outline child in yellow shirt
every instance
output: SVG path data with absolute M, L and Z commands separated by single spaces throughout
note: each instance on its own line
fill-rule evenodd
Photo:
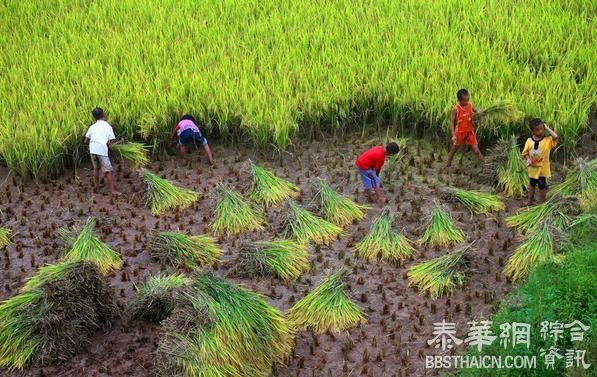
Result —
M 545 202 L 547 186 L 546 179 L 551 177 L 550 162 L 550 152 L 557 145 L 558 135 L 551 129 L 539 118 L 535 118 L 530 121 L 531 137 L 527 139 L 522 154 L 526 161 L 527 168 L 530 181 L 528 189 L 528 199 L 526 205 L 531 205 L 534 199 L 535 187 L 539 187 L 539 199 L 540 203 Z M 546 130 L 549 135 L 545 135 Z

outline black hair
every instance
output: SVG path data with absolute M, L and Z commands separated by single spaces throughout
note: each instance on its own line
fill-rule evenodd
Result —
M 539 126 L 544 124 L 544 122 L 539 118 L 534 118 L 530 120 L 529 125 L 530 129 L 533 130 Z
M 105 116 L 105 114 L 102 108 L 96 107 L 91 112 L 94 119 L 97 120 L 103 119 Z
M 195 119 L 192 115 L 187 113 L 188 114 L 184 114 L 180 120 L 182 121 L 183 120 L 189 120 L 196 124 L 196 120 Z
M 398 153 L 400 149 L 397 143 L 393 142 L 391 142 L 386 145 L 386 150 L 388 154 L 394 155 Z
M 463 88 L 463 89 L 458 90 L 457 94 L 457 98 L 459 101 L 463 99 L 463 97 L 468 96 L 469 96 L 469 94 L 468 90 Z

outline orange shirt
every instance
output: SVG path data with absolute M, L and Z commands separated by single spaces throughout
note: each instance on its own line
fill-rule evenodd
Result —
M 466 107 L 462 108 L 460 104 L 456 104 L 455 108 L 457 112 L 457 118 L 456 132 L 469 132 L 473 131 L 473 125 L 472 121 L 473 111 L 473 107 L 472 103 L 468 103 Z

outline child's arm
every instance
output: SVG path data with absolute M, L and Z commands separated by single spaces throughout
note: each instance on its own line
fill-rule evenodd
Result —
M 177 135 L 178 125 L 176 125 L 173 130 L 171 136 L 172 139 L 175 139 Z
M 531 145 L 527 139 L 527 142 L 526 142 L 523 150 L 522 153 L 523 158 L 525 158 L 527 167 L 532 165 L 532 161 L 529 155 L 530 150 L 532 146 Z
M 545 128 L 551 136 L 553 140 L 557 140 L 559 137 L 553 130 L 544 123 L 544 126 Z
M 456 109 L 452 109 L 450 116 L 450 121 L 451 135 L 452 135 L 451 139 L 453 143 L 456 143 L 456 131 L 457 117 L 457 113 Z

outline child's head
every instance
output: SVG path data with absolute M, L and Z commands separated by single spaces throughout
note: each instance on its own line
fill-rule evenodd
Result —
M 190 114 L 187 113 L 182 116 L 181 121 L 184 120 L 189 120 L 193 122 L 194 123 L 196 123 L 196 121 L 194 117 Z
M 545 132 L 544 123 L 540 118 L 532 118 L 529 124 L 533 136 L 534 136 L 538 138 L 543 136 Z
M 457 98 L 458 102 L 461 106 L 465 106 L 468 105 L 470 97 L 468 90 L 463 88 L 463 89 L 458 90 L 457 94 Z
M 400 149 L 397 143 L 393 142 L 391 142 L 387 144 L 385 148 L 386 154 L 390 155 L 394 155 L 398 153 Z
M 92 110 L 92 115 L 94 120 L 98 121 L 99 120 L 105 120 L 106 118 L 106 116 L 102 108 L 97 107 Z

